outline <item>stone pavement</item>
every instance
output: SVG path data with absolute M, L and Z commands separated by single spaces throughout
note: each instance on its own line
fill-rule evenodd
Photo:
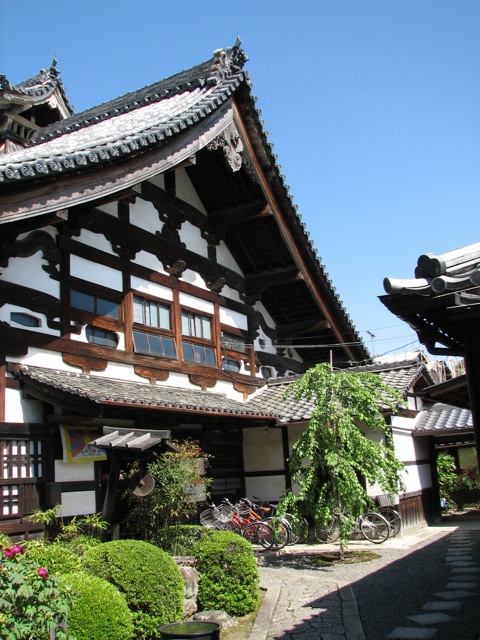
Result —
M 267 591 L 248 640 L 366 640 L 353 590 L 348 581 L 330 580 L 326 579 L 316 571 L 300 571 L 288 568 L 292 563 L 292 557 L 296 554 L 300 557 L 307 553 L 316 553 L 338 549 L 337 545 L 324 544 L 320 545 L 294 545 L 279 552 L 279 560 L 280 568 L 271 568 L 260 565 L 260 586 Z M 393 538 L 382 544 L 382 550 L 387 549 L 408 550 L 420 543 L 440 534 L 476 530 L 480 530 L 480 520 L 465 522 L 444 523 L 420 528 L 399 538 Z M 349 546 L 349 550 L 378 550 L 363 541 L 352 541 Z M 412 632 L 407 629 L 389 637 L 404 638 L 432 637 L 432 635 L 408 635 Z M 367 563 L 363 563 L 362 570 L 368 572 Z M 285 561 L 282 567 L 282 556 Z

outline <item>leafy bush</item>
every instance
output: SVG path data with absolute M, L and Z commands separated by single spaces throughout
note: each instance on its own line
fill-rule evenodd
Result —
M 448 502 L 454 502 L 457 508 L 461 509 L 466 502 L 477 502 L 480 498 L 480 478 L 476 464 L 459 471 L 457 470 L 454 457 L 448 454 L 443 453 L 439 453 L 437 460 L 437 469 L 440 488 L 442 496 L 446 498 Z
M 178 525 L 174 527 L 175 531 L 175 537 L 168 528 L 159 530 L 156 545 L 171 555 L 180 555 L 194 556 L 196 553 L 196 547 L 206 534 L 206 529 L 200 525 Z
M 82 572 L 63 575 L 62 580 L 72 588 L 73 604 L 67 620 L 68 632 L 75 636 L 76 640 L 129 640 L 133 634 L 133 627 L 132 614 L 128 606 L 125 596 L 113 585 L 101 578 Z
M 1 532 L 0 533 L 0 550 L 1 550 L 5 548 L 10 548 L 13 544 L 9 537 L 5 534 Z
M 235 533 L 223 531 L 208 531 L 204 539 L 200 541 L 196 549 L 197 561 L 197 569 L 200 575 L 198 597 L 199 603 L 202 610 L 216 609 L 223 610 L 233 616 L 242 616 L 256 609 L 259 601 L 259 591 L 258 587 L 259 579 L 258 569 L 253 550 L 250 543 Z
M 74 552 L 56 543 L 42 542 L 35 542 L 26 544 L 26 556 L 34 561 L 39 565 L 45 567 L 50 575 L 58 575 L 75 571 L 80 568 L 80 560 Z
M 23 545 L 16 544 L 9 548 L 4 548 L 0 554 L 0 638 L 7 640 L 22 639 L 48 640 L 50 636 L 50 630 L 57 628 L 57 624 L 67 617 L 70 609 L 71 599 L 69 592 L 65 586 L 60 583 L 57 577 L 49 575 L 48 570 L 34 558 L 26 553 Z M 63 629 L 57 629 L 56 635 L 57 640 L 69 638 Z
M 56 539 L 55 543 L 60 545 L 70 550 L 78 556 L 82 557 L 87 549 L 88 549 L 103 543 L 99 538 L 91 535 L 85 534 L 79 534 L 79 535 L 70 539 L 58 538 Z
M 178 450 L 165 452 L 155 456 L 148 465 L 147 470 L 155 479 L 154 489 L 149 495 L 141 499 L 130 496 L 130 509 L 127 524 L 137 538 L 150 542 L 158 546 L 168 545 L 176 556 L 180 553 L 174 548 L 177 538 L 178 526 L 184 523 L 197 513 L 198 503 L 211 481 L 205 474 L 210 456 L 202 452 L 197 442 L 188 439 L 183 441 L 172 441 Z M 158 534 L 160 530 L 164 531 L 160 541 Z M 168 542 L 165 538 L 167 533 L 169 537 Z M 132 467 L 132 473 L 137 470 Z
M 136 540 L 119 540 L 105 543 L 87 550 L 82 559 L 82 567 L 89 573 L 107 580 L 124 593 L 133 616 L 136 638 L 145 640 L 156 637 L 159 625 L 181 620 L 183 616 L 184 584 L 180 570 L 172 558 L 164 551 L 147 542 Z

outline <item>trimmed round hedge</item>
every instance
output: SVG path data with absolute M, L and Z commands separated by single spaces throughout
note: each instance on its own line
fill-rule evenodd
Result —
M 67 619 L 67 627 L 68 633 L 73 635 L 76 640 L 131 640 L 134 630 L 132 614 L 128 606 L 125 596 L 113 585 L 101 578 L 82 572 L 63 575 L 61 580 L 70 585 L 74 594 L 74 601 Z
M 152 544 L 138 540 L 118 540 L 105 543 L 87 550 L 82 559 L 82 568 L 89 573 L 100 577 L 115 585 L 125 595 L 133 616 L 136 638 L 146 640 L 158 637 L 158 627 L 162 624 L 179 621 L 183 619 L 184 582 L 180 570 L 172 558 L 165 552 Z
M 196 567 L 200 574 L 199 583 L 198 598 L 201 610 L 223 610 L 233 616 L 243 616 L 255 610 L 259 602 L 259 573 L 254 553 L 250 543 L 237 534 L 224 531 L 210 531 L 208 535 L 197 544 L 196 549 L 197 563 Z

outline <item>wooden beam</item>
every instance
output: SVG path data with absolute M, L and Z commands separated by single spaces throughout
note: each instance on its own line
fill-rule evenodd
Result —
M 320 319 L 316 320 L 309 320 L 293 323 L 289 323 L 286 325 L 277 325 L 277 338 L 280 339 L 285 337 L 289 337 L 297 335 L 309 335 L 330 329 L 330 325 L 328 321 L 324 319 Z
M 270 271 L 266 271 L 252 275 L 247 275 L 245 279 L 245 287 L 247 295 L 260 292 L 270 288 L 304 280 L 303 275 L 295 264 L 291 266 Z

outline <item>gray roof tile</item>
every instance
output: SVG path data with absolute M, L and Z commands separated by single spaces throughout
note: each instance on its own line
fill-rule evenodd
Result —
M 284 423 L 291 422 L 304 422 L 310 419 L 314 403 L 305 399 L 295 400 L 292 395 L 286 402 L 284 397 L 287 390 L 299 376 L 293 376 L 287 378 L 270 380 L 267 386 L 259 390 L 247 403 L 251 409 L 258 407 L 279 415 L 279 421 Z M 391 364 L 376 364 L 348 369 L 349 372 L 364 373 L 378 373 L 385 383 L 405 393 L 411 388 L 422 374 L 430 377 L 425 365 L 414 360 Z
M 440 434 L 461 431 L 473 431 L 473 424 L 472 415 L 470 410 L 452 406 L 441 403 L 436 403 L 430 409 L 426 410 L 421 413 L 415 429 L 416 434 Z
M 259 416 L 267 418 L 275 418 L 276 414 L 257 406 L 251 408 L 245 403 L 233 400 L 222 394 L 172 387 L 164 385 L 125 381 L 94 375 L 89 375 L 29 366 L 21 366 L 19 372 L 20 377 L 40 388 L 50 389 L 74 398 L 83 398 L 97 404 L 124 404 L 154 408 L 208 412 L 223 414 L 232 414 L 240 416 Z

